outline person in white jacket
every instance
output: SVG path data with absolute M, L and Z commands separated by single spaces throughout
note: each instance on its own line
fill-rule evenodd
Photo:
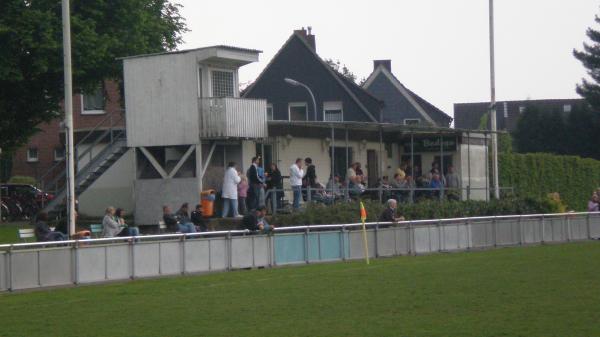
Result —
M 223 206 L 222 217 L 228 217 L 231 209 L 234 218 L 242 217 L 238 213 L 238 191 L 237 186 L 241 181 L 240 174 L 235 167 L 236 164 L 234 162 L 230 162 L 225 172 L 223 181 L 222 194 Z
M 294 164 L 290 168 L 290 182 L 293 192 L 293 209 L 300 209 L 300 199 L 302 195 L 302 180 L 305 174 L 302 168 L 302 158 L 298 158 Z

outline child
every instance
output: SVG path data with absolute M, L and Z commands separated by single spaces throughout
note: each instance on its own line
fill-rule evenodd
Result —
M 239 214 L 241 215 L 245 215 L 247 211 L 246 202 L 247 194 L 249 186 L 247 177 L 243 174 L 241 177 L 241 182 L 237 185 L 238 191 L 238 202 Z

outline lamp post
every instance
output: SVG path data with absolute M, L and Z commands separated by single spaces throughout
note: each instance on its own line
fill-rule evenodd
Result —
M 494 7 L 493 0 L 489 0 L 489 28 L 490 60 L 490 85 L 491 93 L 490 110 L 492 145 L 493 186 L 494 196 L 497 200 L 500 197 L 499 192 L 498 163 L 497 127 L 496 114 L 496 105 L 495 82 L 495 60 L 494 53 L 495 55 L 494 44 Z
M 64 93 L 65 97 L 64 102 L 65 119 L 67 151 L 66 156 L 66 198 L 68 221 L 68 233 L 71 237 L 75 232 L 75 181 L 74 148 L 73 125 L 72 79 L 71 60 L 71 44 L 70 21 L 70 15 L 69 0 L 62 0 L 62 17 L 63 39 L 64 84 Z
M 288 84 L 294 86 L 298 86 L 302 87 L 306 89 L 310 95 L 313 103 L 314 115 L 314 121 L 317 121 L 317 107 L 315 98 L 311 89 L 306 85 L 300 82 L 293 79 L 287 78 L 283 80 Z

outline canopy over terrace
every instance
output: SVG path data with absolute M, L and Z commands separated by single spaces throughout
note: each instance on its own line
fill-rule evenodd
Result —
M 481 160 L 487 157 L 487 146 L 490 130 L 466 130 L 450 128 L 383 123 L 303 121 L 268 121 L 268 132 L 270 137 L 281 137 L 291 139 L 297 137 L 305 137 L 322 139 L 332 144 L 345 144 L 345 169 L 351 164 L 348 145 L 349 141 L 376 142 L 379 146 L 379 153 L 387 152 L 388 158 L 398 154 L 396 165 L 400 165 L 402 157 L 414 165 L 416 158 L 420 166 L 421 152 L 427 152 L 429 157 L 435 158 L 444 172 L 448 165 L 462 168 L 461 174 L 464 188 L 462 195 L 462 199 L 471 199 L 472 188 L 480 189 L 479 196 L 473 198 L 488 200 L 489 196 L 488 166 L 486 160 Z M 340 150 L 338 146 L 331 148 L 331 176 L 340 171 L 340 162 L 334 160 L 335 152 Z M 385 169 L 383 163 L 383 155 L 379 155 L 378 176 L 383 178 Z M 459 165 L 453 164 L 453 154 Z M 479 182 L 473 181 L 479 179 Z

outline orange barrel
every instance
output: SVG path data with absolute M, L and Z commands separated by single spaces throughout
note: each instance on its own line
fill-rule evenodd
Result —
M 216 197 L 216 195 L 215 190 L 210 189 L 212 190 L 206 190 L 201 192 L 201 201 L 202 213 L 204 217 L 212 217 L 214 214 L 214 204 Z

